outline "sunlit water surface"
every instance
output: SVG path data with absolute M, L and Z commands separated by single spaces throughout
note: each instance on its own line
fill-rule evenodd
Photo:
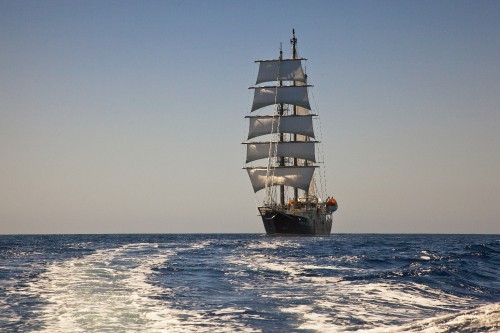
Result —
M 337 235 L 313 238 L 274 238 L 261 235 L 82 235 L 0 236 L 0 331 L 13 332 L 308 332 L 500 332 L 500 235 Z

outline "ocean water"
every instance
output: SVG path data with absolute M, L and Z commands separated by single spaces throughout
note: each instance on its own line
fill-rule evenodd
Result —
M 207 235 L 203 234 L 162 235 L 0 235 L 0 332 L 500 332 L 500 235 L 390 235 L 334 234 L 329 237 L 277 238 L 251 234 Z

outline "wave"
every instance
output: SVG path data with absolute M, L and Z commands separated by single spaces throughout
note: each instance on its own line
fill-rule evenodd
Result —
M 148 276 L 153 272 L 153 268 L 168 259 L 174 253 L 168 250 L 151 254 L 149 244 L 132 244 L 112 249 L 98 250 L 93 254 L 53 264 L 35 281 L 30 284 L 29 293 L 37 295 L 46 304 L 40 309 L 38 319 L 43 322 L 40 332 L 70 332 L 112 331 L 119 327 L 128 327 L 132 329 L 155 329 L 150 325 L 155 322 L 147 318 L 156 316 L 155 311 L 159 304 L 152 296 L 166 292 L 148 283 Z M 142 253 L 147 256 L 147 260 L 138 255 Z
M 134 236 L 106 236 L 104 241 L 87 242 L 87 236 L 57 238 L 59 242 L 55 247 L 48 238 L 47 245 L 7 252 L 0 268 L 0 273 L 11 277 L 1 280 L 0 299 L 0 330 L 51 332 L 114 332 L 118 331 L 185 332 L 199 331 L 232 332 L 284 331 L 293 332 L 493 332 L 499 330 L 500 310 L 497 270 L 499 242 L 477 241 L 458 242 L 455 237 L 442 237 L 445 247 L 421 235 L 421 239 L 400 236 L 343 236 L 328 238 L 271 238 L 256 236 L 138 235 Z
M 311 264 L 292 256 L 284 255 L 289 247 L 289 242 L 273 242 L 272 246 L 264 246 L 268 251 L 262 252 L 262 248 L 251 244 L 246 247 L 249 251 L 245 256 L 231 257 L 226 258 L 229 264 L 246 272 L 251 278 L 239 281 L 241 291 L 251 291 L 266 300 L 266 304 L 276 304 L 282 313 L 293 316 L 296 323 L 295 329 L 322 332 L 366 331 L 371 332 L 395 332 L 408 331 L 423 332 L 431 326 L 438 326 L 447 319 L 449 325 L 460 319 L 471 321 L 469 330 L 465 328 L 467 323 L 461 322 L 466 332 L 474 331 L 482 322 L 489 331 L 498 326 L 498 308 L 486 307 L 484 311 L 456 313 L 465 307 L 470 308 L 476 306 L 476 301 L 472 298 L 423 283 L 421 278 L 431 276 L 440 279 L 447 277 L 455 279 L 453 272 L 442 266 L 432 267 L 418 267 L 414 262 L 398 270 L 376 271 L 366 274 L 366 268 L 352 267 L 352 262 L 359 263 L 359 256 L 330 256 L 327 261 L 317 261 Z M 433 318 L 437 315 L 442 316 L 414 324 L 416 318 Z M 262 291 L 255 290 L 256 281 L 261 282 Z M 426 253 L 424 255 L 438 259 L 437 255 Z M 431 332 L 444 332 L 442 327 Z
M 179 285 L 170 288 L 155 281 L 164 266 L 168 266 L 169 261 L 183 253 L 202 252 L 211 242 L 198 242 L 188 245 L 184 244 L 176 246 L 172 244 L 165 246 L 158 244 L 130 244 L 111 249 L 98 250 L 93 254 L 53 264 L 35 281 L 31 282 L 27 292 L 43 300 L 43 305 L 38 312 L 38 332 L 106 332 L 129 331 L 166 332 L 192 332 L 202 327 L 215 329 L 220 332 L 232 332 L 237 331 L 252 332 L 256 330 L 241 325 L 237 319 L 244 313 L 250 313 L 251 309 L 221 308 L 213 311 L 191 308 L 180 308 L 176 304 L 179 299 Z
M 404 332 L 420 332 L 424 333 L 431 332 L 459 332 L 463 333 L 474 332 L 500 332 L 500 303 L 495 303 L 447 315 L 423 320 L 413 324 L 404 326 L 399 330 L 394 329 L 390 332 L 395 332 L 399 331 Z

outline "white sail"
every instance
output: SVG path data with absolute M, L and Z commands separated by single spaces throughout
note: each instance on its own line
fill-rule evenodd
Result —
M 298 115 L 308 115 L 310 114 L 310 110 L 307 109 L 299 106 L 297 106 L 296 109 L 295 114 Z
M 302 135 L 298 134 L 297 134 L 295 138 L 296 141 L 308 141 L 309 139 L 309 137 L 307 136 Z
M 296 187 L 305 191 L 309 190 L 310 183 L 316 167 L 312 166 L 302 167 L 286 166 L 284 167 L 277 167 L 273 170 L 269 171 L 269 176 L 268 186 L 272 186 L 283 185 Z M 255 193 L 266 187 L 266 178 L 268 171 L 266 167 L 261 167 L 257 168 L 246 168 L 251 181 Z
M 311 113 L 310 110 L 307 109 L 302 107 L 297 106 L 295 109 L 295 114 L 298 115 L 308 115 Z M 295 138 L 296 141 L 308 141 L 309 139 L 308 137 L 303 135 L 297 134 Z
M 261 116 L 249 117 L 249 126 L 248 139 L 250 139 L 263 135 L 274 133 L 287 133 L 299 134 L 314 138 L 314 132 L 312 118 L 313 114 L 306 116 L 274 116 L 276 117 L 268 116 Z M 279 132 L 278 131 L 278 121 L 279 123 Z
M 299 106 L 310 109 L 307 91 L 307 86 L 273 86 L 271 87 L 258 87 L 252 88 L 255 90 L 253 103 L 251 112 L 266 106 L 282 103 Z
M 276 60 L 260 61 L 258 76 L 256 82 L 258 84 L 263 82 L 278 81 L 282 80 L 287 81 L 298 81 L 305 82 L 306 78 L 302 68 L 300 59 L 287 59 L 285 60 Z
M 269 152 L 276 152 L 276 157 L 289 157 L 305 159 L 314 162 L 316 161 L 315 156 L 315 145 L 316 141 L 309 141 L 307 142 L 279 142 L 278 144 L 275 142 L 257 142 L 247 143 L 247 156 L 246 163 L 260 159 L 266 158 L 269 156 Z

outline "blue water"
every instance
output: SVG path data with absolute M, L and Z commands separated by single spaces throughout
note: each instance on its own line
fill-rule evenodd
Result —
M 329 237 L 281 238 L 245 234 L 217 235 L 78 235 L 0 236 L 0 331 L 7 332 L 494 332 L 500 331 L 500 235 L 333 235 Z

